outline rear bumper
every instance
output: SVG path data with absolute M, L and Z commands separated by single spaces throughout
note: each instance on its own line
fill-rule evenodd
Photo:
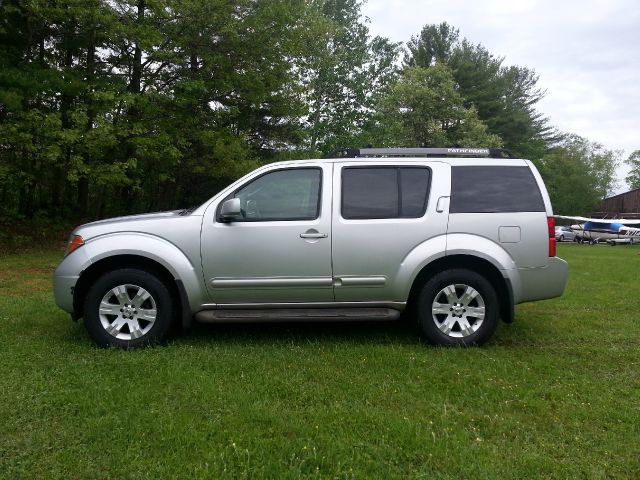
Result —
M 517 303 L 553 298 L 561 296 L 565 289 L 568 278 L 568 266 L 567 262 L 557 257 L 551 257 L 546 267 L 530 268 L 521 268 L 517 270 L 520 281 L 520 288 L 521 294 L 517 299 Z

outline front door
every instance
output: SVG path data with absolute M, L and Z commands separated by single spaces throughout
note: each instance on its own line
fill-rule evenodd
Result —
M 333 301 L 331 254 L 331 202 L 332 164 L 310 162 L 291 168 L 275 168 L 252 176 L 218 202 L 213 202 L 205 214 L 202 233 L 201 248 L 204 276 L 213 303 L 220 304 L 244 304 L 322 302 Z M 235 197 L 241 200 L 242 218 L 225 223 L 219 216 L 220 205 L 224 200 Z

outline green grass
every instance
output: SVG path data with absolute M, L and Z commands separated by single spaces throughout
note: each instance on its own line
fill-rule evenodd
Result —
M 640 248 L 628 247 L 561 245 L 558 253 L 571 263 L 570 283 L 563 298 L 518 306 L 515 324 L 501 325 L 492 341 L 483 348 L 447 349 L 426 346 L 403 324 L 377 324 L 198 326 L 162 347 L 133 351 L 103 350 L 93 347 L 82 325 L 73 323 L 53 303 L 49 278 L 61 254 L 51 251 L 0 257 L 0 478 L 434 478 L 640 478 Z

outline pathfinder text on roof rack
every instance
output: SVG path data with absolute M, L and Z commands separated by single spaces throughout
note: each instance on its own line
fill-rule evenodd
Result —
M 346 148 L 332 154 L 330 157 L 355 158 L 362 157 L 473 157 L 496 158 L 513 158 L 513 155 L 506 149 L 486 148 L 447 147 L 441 148 Z

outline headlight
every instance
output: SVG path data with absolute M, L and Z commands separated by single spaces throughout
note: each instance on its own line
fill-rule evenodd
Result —
M 79 235 L 73 235 L 70 239 L 67 248 L 65 255 L 65 256 L 68 255 L 78 248 L 84 245 L 84 241 L 82 237 Z

